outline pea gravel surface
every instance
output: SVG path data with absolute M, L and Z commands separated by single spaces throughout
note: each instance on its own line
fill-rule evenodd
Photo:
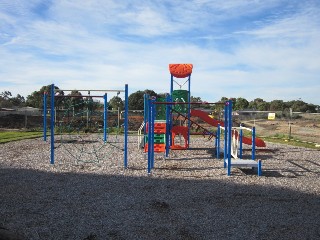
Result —
M 162 155 L 156 155 L 155 167 L 150 175 L 147 174 L 147 161 L 142 150 L 137 148 L 137 137 L 129 136 L 128 169 L 123 169 L 123 138 L 110 136 L 107 144 L 102 144 L 95 141 L 80 141 L 76 139 L 64 143 L 57 141 L 55 145 L 55 164 L 50 164 L 50 143 L 37 139 L 12 142 L 0 145 L 0 239 L 40 239 L 230 239 L 320 239 L 320 151 L 284 145 L 267 143 L 267 151 L 257 150 L 256 158 L 262 160 L 263 175 L 259 178 L 254 170 L 233 168 L 231 176 L 227 176 L 223 164 L 223 160 L 215 157 L 213 143 L 203 138 L 191 138 L 191 150 L 181 150 L 171 151 L 169 158 L 165 159 Z M 250 158 L 250 148 L 244 152 L 244 158 Z

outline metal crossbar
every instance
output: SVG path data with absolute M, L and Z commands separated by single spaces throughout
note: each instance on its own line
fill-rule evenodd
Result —
M 125 92 L 125 90 L 109 90 L 111 89 L 103 90 L 99 90 L 101 89 L 97 90 L 92 90 L 88 89 L 84 90 L 72 89 L 73 90 L 67 89 L 55 89 L 55 92 L 64 91 L 77 91 L 82 92 L 80 91 L 95 92 Z
M 201 105 L 216 104 L 224 105 L 226 103 L 212 102 L 214 103 L 210 102 L 212 103 L 208 102 L 151 102 L 154 104 L 160 104 L 175 105 L 182 104 L 187 105 L 185 104 L 197 105 Z

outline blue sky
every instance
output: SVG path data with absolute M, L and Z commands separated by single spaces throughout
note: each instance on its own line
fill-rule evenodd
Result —
M 0 92 L 6 90 L 26 96 L 46 85 L 53 83 L 63 89 L 124 89 L 124 84 L 128 83 L 130 93 L 140 90 L 151 89 L 159 93 L 169 92 L 170 84 L 169 63 L 193 63 L 194 67 L 191 82 L 191 94 L 207 101 L 217 101 L 224 97 L 243 97 L 250 101 L 256 98 L 262 98 L 266 101 L 277 99 L 287 101 L 301 99 L 307 103 L 320 104 L 320 0 L 173 0 L 154 1 L 142 0 L 27 0 L 0 0 Z M 182 84 L 185 79 L 177 79 Z M 177 84 L 174 89 L 180 89 Z

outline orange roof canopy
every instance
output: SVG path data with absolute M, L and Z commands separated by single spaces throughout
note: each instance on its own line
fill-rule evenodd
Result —
M 183 78 L 187 77 L 192 73 L 193 65 L 194 64 L 169 64 L 169 70 L 172 75 L 177 78 Z

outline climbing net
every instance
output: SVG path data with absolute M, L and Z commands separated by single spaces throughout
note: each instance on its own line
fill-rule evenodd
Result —
M 92 100 L 85 100 L 80 103 L 68 105 L 58 122 L 57 129 L 56 129 L 59 136 L 56 141 L 60 143 L 58 147 L 62 148 L 77 164 L 84 163 L 97 163 L 114 158 L 116 152 L 122 152 L 123 150 L 118 135 L 118 130 L 115 134 L 109 135 L 111 127 L 107 127 L 106 140 L 104 137 L 104 111 L 94 110 L 90 107 Z

